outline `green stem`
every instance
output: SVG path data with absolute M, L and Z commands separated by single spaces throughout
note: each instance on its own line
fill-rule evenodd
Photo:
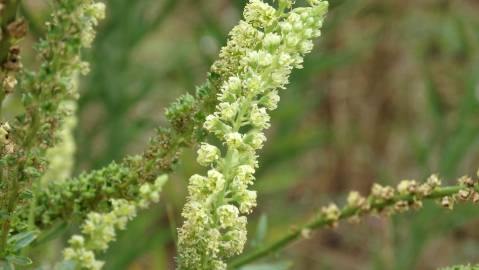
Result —
M 0 241 L 0 257 L 1 259 L 4 255 L 4 252 L 6 248 L 6 244 L 8 239 L 8 231 L 10 230 L 10 221 L 8 220 L 4 222 L 2 226 L 2 233 Z M 5 233 L 6 231 L 7 233 Z
M 166 208 L 166 212 L 168 220 L 170 231 L 175 246 L 178 246 L 177 231 L 177 224 L 175 219 L 175 215 L 173 207 L 171 203 L 167 203 Z
M 17 175 L 14 175 L 14 177 L 10 178 L 9 186 L 10 185 L 8 192 L 6 196 L 7 200 L 5 207 L 7 215 L 8 213 L 8 217 L 2 225 L 2 229 L 0 241 L 0 256 L 4 256 L 5 250 L 6 250 L 9 233 L 11 226 L 11 219 L 12 213 L 15 207 L 19 187 L 18 182 Z M 7 178 L 8 180 L 8 173 Z
M 4 253 L 8 239 L 11 223 L 11 219 L 14 213 L 21 189 L 19 182 L 20 183 L 24 183 L 26 179 L 25 170 L 25 160 L 17 162 L 19 163 L 15 168 L 16 174 L 9 179 L 7 177 L 7 181 L 10 181 L 11 187 L 8 189 L 6 211 L 9 217 L 2 226 L 2 235 L 0 239 L 0 254 Z M 32 137 L 37 131 L 39 126 L 38 117 L 34 117 L 32 120 L 32 125 L 26 138 L 22 145 L 24 150 L 28 153 L 32 147 Z M 7 167 L 6 170 L 10 170 Z
M 321 229 L 326 227 L 332 225 L 332 221 L 327 219 L 324 215 L 318 215 L 316 218 L 302 226 L 296 227 L 286 234 L 285 236 L 266 246 L 261 247 L 251 252 L 232 260 L 229 265 L 230 269 L 236 269 L 264 257 L 274 253 L 301 237 L 303 233 L 310 230 Z M 344 220 L 352 217 L 356 215 L 368 213 L 375 210 L 380 211 L 386 207 L 394 205 L 401 201 L 412 202 L 419 199 L 412 195 L 409 194 L 405 195 L 397 195 L 387 201 L 372 203 L 370 209 L 366 210 L 356 207 L 345 206 L 341 209 L 338 221 Z M 421 198 L 425 200 L 432 200 L 441 198 L 447 196 L 451 196 L 457 194 L 460 190 L 465 188 L 462 186 L 449 186 L 447 187 L 438 188 L 429 195 Z M 477 184 L 474 189 L 479 193 L 479 187 Z

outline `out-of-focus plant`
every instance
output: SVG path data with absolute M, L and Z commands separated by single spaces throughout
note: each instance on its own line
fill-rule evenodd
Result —
M 474 265 L 476 266 L 470 265 L 456 265 L 458 266 L 454 266 L 438 269 L 441 270 L 475 270 L 479 269 L 479 265 Z
M 1 72 L 2 78 L 1 101 L 12 92 L 21 97 L 23 111 L 11 119 L 2 119 L 1 166 L 2 181 L 0 185 L 1 199 L 1 221 L 0 254 L 4 268 L 30 263 L 30 259 L 20 254 L 21 250 L 30 244 L 35 238 L 36 232 L 27 223 L 18 219 L 19 209 L 27 208 L 32 197 L 31 184 L 39 181 L 47 166 L 46 152 L 58 142 L 58 129 L 62 127 L 65 117 L 71 113 L 70 108 L 62 105 L 69 100 L 74 100 L 77 96 L 74 85 L 75 74 L 87 72 L 88 65 L 80 59 L 80 49 L 90 46 L 95 33 L 93 28 L 104 15 L 104 4 L 86 1 L 57 1 L 53 3 L 55 9 L 47 25 L 48 31 L 45 37 L 37 44 L 36 49 L 41 64 L 37 72 L 22 68 L 17 43 L 26 33 L 26 23 L 17 17 L 20 1 L 1 1 L 0 6 L 2 30 L 1 50 Z

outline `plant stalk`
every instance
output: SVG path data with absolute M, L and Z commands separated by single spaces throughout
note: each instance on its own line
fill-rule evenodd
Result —
M 309 222 L 302 226 L 296 227 L 284 236 L 283 237 L 268 245 L 259 248 L 251 252 L 232 260 L 229 265 L 229 269 L 236 269 L 266 256 L 270 255 L 288 245 L 302 236 L 306 231 L 321 229 L 332 225 L 334 224 L 323 215 L 319 215 Z M 375 203 L 373 201 L 369 210 L 363 210 L 358 207 L 354 207 L 346 206 L 341 209 L 338 221 L 347 219 L 359 214 L 363 214 L 367 212 L 374 212 L 374 210 L 380 211 L 386 207 L 395 205 L 396 203 L 401 201 L 410 202 L 417 200 L 431 200 L 443 198 L 443 197 L 456 195 L 461 190 L 465 187 L 457 185 L 458 186 L 451 186 L 438 188 L 429 195 L 425 196 L 421 199 L 409 194 L 405 195 L 397 195 L 387 201 Z M 476 185 L 474 189 L 479 193 L 479 185 Z

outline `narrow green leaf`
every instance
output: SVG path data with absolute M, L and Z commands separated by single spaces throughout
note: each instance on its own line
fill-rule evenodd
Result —
M 26 247 L 36 239 L 36 233 L 32 231 L 26 231 L 28 232 L 23 232 L 15 235 L 9 239 L 9 243 L 13 246 L 13 250 L 16 251 L 20 250 Z
M 33 198 L 33 194 L 31 190 L 25 190 L 21 193 L 20 197 L 23 199 L 31 199 Z
M 70 260 L 65 260 L 67 261 L 62 261 L 62 262 L 57 264 L 55 268 L 55 270 L 75 270 L 76 268 L 76 264 L 75 262 Z
M 9 219 L 10 216 L 9 216 L 8 212 L 4 210 L 0 210 L 0 221 L 1 221 Z
M 68 226 L 66 222 L 61 222 L 51 228 L 50 230 L 42 232 L 35 243 L 34 242 L 33 246 L 37 246 L 45 243 L 57 238 L 67 230 Z
M 268 226 L 268 219 L 266 214 L 262 214 L 259 219 L 257 226 L 256 233 L 255 237 L 252 242 L 252 246 L 259 246 L 263 243 L 267 232 Z
M 0 270 L 15 270 L 15 268 L 13 264 L 9 262 L 1 261 L 0 262 Z
M 12 264 L 22 266 L 26 266 L 32 264 L 32 260 L 28 257 L 20 255 L 10 255 L 6 257 L 7 261 L 8 262 Z

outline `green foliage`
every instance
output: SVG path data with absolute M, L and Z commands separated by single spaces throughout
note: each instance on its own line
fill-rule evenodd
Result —
M 126 157 L 121 164 L 113 162 L 104 168 L 83 174 L 73 179 L 66 181 L 55 181 L 49 182 L 46 188 L 37 193 L 37 205 L 34 212 L 34 222 L 37 227 L 44 228 L 62 220 L 69 220 L 74 217 L 81 219 L 91 211 L 99 211 L 107 209 L 106 205 L 109 199 L 116 198 L 131 199 L 137 197 L 141 184 L 154 181 L 159 174 L 170 171 L 176 162 L 181 147 L 192 145 L 196 141 L 204 137 L 204 131 L 200 129 L 205 112 L 209 111 L 213 103 L 211 99 L 215 96 L 216 91 L 212 81 L 216 77 L 212 74 L 209 81 L 197 90 L 196 99 L 187 94 L 172 105 L 167 111 L 168 116 L 172 124 L 172 128 L 161 128 L 157 130 L 157 134 L 150 140 L 150 145 L 144 154 Z M 25 221 L 32 213 L 27 209 L 23 209 L 20 220 Z M 178 125 L 179 118 L 182 124 Z
M 444 268 L 439 269 L 441 270 L 475 270 L 479 269 L 479 265 L 458 265 L 454 266 Z
M 104 2 L 108 8 L 107 17 L 100 27 L 98 35 L 91 50 L 87 51 L 85 55 L 91 64 L 91 71 L 81 84 L 81 95 L 79 101 L 80 114 L 88 117 L 94 110 L 95 120 L 84 124 L 91 124 L 92 128 L 78 128 L 76 134 L 77 143 L 83 146 L 77 150 L 77 171 L 81 169 L 96 169 L 106 165 L 113 160 L 120 160 L 129 153 L 127 149 L 133 145 L 144 142 L 143 134 L 157 127 L 157 119 L 149 114 L 135 114 L 139 107 L 143 106 L 145 100 L 155 101 L 150 106 L 157 109 L 159 102 L 163 106 L 167 103 L 162 103 L 163 96 L 157 96 L 162 92 L 172 92 L 171 85 L 165 82 L 174 68 L 167 64 L 162 64 L 159 70 L 154 64 L 157 61 L 143 61 L 137 52 L 171 14 L 181 1 L 172 0 L 160 1 L 123 1 L 109 0 Z M 100 147 L 90 143 L 103 136 L 109 137 L 106 143 Z M 169 98 L 178 96 L 175 91 Z M 161 45 L 155 50 L 161 50 Z M 100 113 L 95 110 L 101 108 Z M 147 107 L 147 111 L 153 110 Z
M 36 48 L 41 64 L 38 71 L 34 72 L 25 70 L 21 72 L 16 93 L 20 97 L 23 107 L 23 111 L 13 119 L 1 119 L 7 122 L 1 126 L 7 133 L 1 144 L 1 157 L 0 161 L 4 180 L 0 186 L 0 192 L 3 203 L 2 207 L 9 217 L 2 222 L 2 236 L 0 244 L 0 257 L 5 258 L 12 258 L 16 264 L 27 262 L 11 254 L 9 238 L 11 225 L 14 221 L 16 229 L 11 237 L 21 234 L 27 225 L 18 221 L 17 209 L 26 207 L 32 196 L 21 196 L 32 192 L 29 190 L 31 183 L 39 180 L 43 173 L 46 165 L 45 152 L 57 142 L 57 128 L 62 125 L 64 117 L 69 113 L 68 109 L 59 105 L 64 101 L 76 98 L 73 83 L 74 75 L 79 72 L 85 72 L 87 65 L 81 61 L 80 54 L 81 49 L 90 46 L 95 33 L 93 28 L 104 15 L 104 6 L 90 1 L 55 1 L 55 9 L 50 18 L 47 34 L 38 44 Z M 12 1 L 8 6 L 7 11 L 12 7 L 18 8 L 17 1 Z M 15 31 L 21 31 L 20 26 L 15 24 Z

